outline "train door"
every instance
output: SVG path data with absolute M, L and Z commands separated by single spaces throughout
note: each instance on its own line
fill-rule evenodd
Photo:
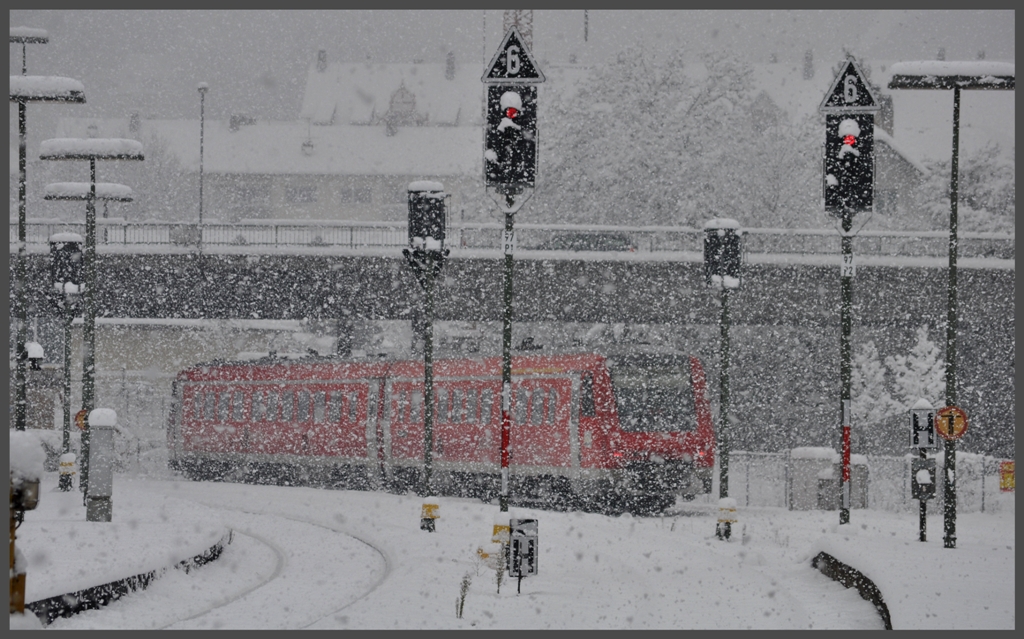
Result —
M 530 473 L 540 473 L 555 472 L 561 475 L 571 474 L 567 470 L 579 467 L 579 448 L 578 429 L 572 418 L 573 380 L 568 376 L 538 378 L 526 377 L 514 380 L 512 404 L 513 422 L 510 442 L 513 455 L 511 461 L 512 466 L 528 467 Z

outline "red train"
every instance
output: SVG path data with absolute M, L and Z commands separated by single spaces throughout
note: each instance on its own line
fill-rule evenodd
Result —
M 192 478 L 401 491 L 418 488 L 424 459 L 423 361 L 364 361 L 264 359 L 250 362 L 218 362 L 194 366 L 176 376 L 168 433 L 171 466 Z M 510 490 L 512 503 L 612 512 L 658 512 L 676 500 L 710 492 L 715 443 L 704 370 L 698 358 L 677 353 L 634 353 L 610 357 L 594 353 L 514 356 L 513 373 Z M 434 436 L 433 475 L 436 493 L 493 499 L 499 492 L 501 358 L 439 360 L 434 363 Z

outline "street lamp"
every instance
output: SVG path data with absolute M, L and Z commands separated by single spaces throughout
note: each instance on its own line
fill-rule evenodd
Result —
M 741 256 L 740 243 L 741 231 L 737 220 L 726 218 L 715 218 L 704 224 L 704 271 L 707 285 L 720 291 L 721 305 L 720 330 L 721 338 L 720 399 L 720 414 L 718 434 L 718 454 L 720 474 L 719 489 L 720 500 L 728 497 L 729 447 L 729 376 L 730 354 L 729 331 L 729 291 L 739 288 Z M 729 539 L 731 535 L 731 521 L 721 521 L 716 528 L 716 534 L 719 539 Z
M 891 68 L 892 78 L 887 87 L 891 89 L 908 89 L 953 90 L 953 122 L 950 197 L 951 203 L 948 259 L 947 314 L 945 364 L 945 406 L 956 407 L 956 341 L 958 324 L 957 291 L 958 162 L 959 146 L 960 90 L 1015 90 L 1015 65 L 1010 63 L 979 61 L 914 61 L 893 64 Z M 946 479 L 943 483 L 944 548 L 956 548 L 956 514 L 955 439 L 945 441 L 944 460 Z
M 200 97 L 200 133 L 199 140 L 200 144 L 199 167 L 199 243 L 200 253 L 202 250 L 203 201 L 204 163 L 204 124 L 205 120 L 204 109 L 205 95 L 209 89 L 209 84 L 205 82 L 201 82 L 196 86 Z
M 15 393 L 15 430 L 24 430 L 26 426 L 27 392 L 27 377 L 24 353 L 27 339 L 26 224 L 26 195 L 27 173 L 26 169 L 27 123 L 27 102 L 85 103 L 84 87 L 81 82 L 68 78 L 52 76 L 25 76 L 25 63 L 23 59 L 23 75 L 10 77 L 10 102 L 18 102 L 19 140 L 19 194 L 18 253 L 15 266 L 16 344 Z M 48 41 L 44 31 L 32 29 L 19 28 L 11 30 L 11 42 L 24 44 L 34 42 L 39 43 Z
M 408 205 L 409 211 L 408 226 L 409 248 L 403 249 L 403 253 L 424 289 L 424 326 L 423 330 L 424 356 L 424 468 L 422 487 L 423 497 L 431 494 L 432 455 L 433 447 L 433 314 L 435 280 L 450 252 L 444 247 L 447 223 L 447 198 L 442 184 L 431 181 L 415 181 L 408 185 Z M 430 531 L 434 531 L 434 519 L 422 518 L 421 528 Z
M 83 294 L 83 376 L 82 407 L 88 413 L 95 409 L 95 372 L 96 266 L 96 226 L 95 203 L 97 197 L 96 160 L 130 160 L 143 161 L 143 145 L 135 140 L 111 138 L 88 138 L 84 139 L 60 138 L 43 141 L 40 146 L 40 160 L 89 160 L 90 166 L 89 191 L 85 198 L 87 205 L 85 246 L 83 254 L 83 283 L 85 287 Z M 82 459 L 80 487 L 88 496 L 89 428 L 88 421 L 82 437 Z
M 71 379 L 70 367 L 71 353 L 71 328 L 82 287 L 82 236 L 72 233 L 53 234 L 50 239 L 51 259 L 51 279 L 58 293 L 63 295 L 61 301 L 64 317 L 64 426 L 62 454 L 70 453 L 70 428 L 73 417 L 70 411 Z M 44 199 L 50 201 L 88 201 L 93 186 L 89 183 L 54 183 L 46 186 Z M 108 201 L 129 202 L 134 200 L 132 189 L 124 185 L 112 183 L 96 183 L 95 199 L 104 201 L 105 207 Z M 59 487 L 61 491 L 71 490 L 71 474 L 61 474 Z

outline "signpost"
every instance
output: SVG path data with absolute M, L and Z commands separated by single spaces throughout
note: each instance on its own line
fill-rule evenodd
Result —
M 840 525 L 849 523 L 850 499 L 851 364 L 852 280 L 856 272 L 852 248 L 852 221 L 855 213 L 873 210 L 874 173 L 873 134 L 874 112 L 881 108 L 855 61 L 846 60 L 819 106 L 819 112 L 826 114 L 826 138 L 823 157 L 823 203 L 826 211 L 841 221 L 842 260 L 840 277 L 841 289 L 841 399 L 840 403 L 842 460 L 840 519 Z
M 891 89 L 953 90 L 953 118 L 950 199 L 949 265 L 948 271 L 945 370 L 945 402 L 947 407 L 956 407 L 956 340 L 958 321 L 957 280 L 958 224 L 958 173 L 960 102 L 960 90 L 1015 90 L 1015 67 L 1013 63 L 978 61 L 967 62 L 945 61 L 913 61 L 893 64 L 889 71 L 893 74 L 888 86 Z M 947 440 L 944 452 L 944 466 L 947 474 L 943 493 L 944 525 L 944 548 L 956 548 L 956 507 L 955 460 L 956 438 Z
M 512 388 L 511 367 L 513 280 L 513 259 L 515 248 L 514 215 L 531 196 L 535 185 L 537 161 L 536 85 L 545 80 L 517 28 L 513 25 L 508 30 L 486 69 L 481 81 L 487 85 L 487 116 L 485 125 L 484 172 L 485 189 L 506 216 L 502 240 L 504 255 L 501 428 L 500 447 L 500 510 L 507 513 L 509 502 L 509 474 Z

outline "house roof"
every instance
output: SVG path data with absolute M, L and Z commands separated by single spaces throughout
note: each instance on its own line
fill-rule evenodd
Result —
M 223 121 L 206 121 L 204 128 L 204 173 L 377 175 L 473 175 L 482 173 L 482 127 L 441 127 L 419 126 L 399 127 L 395 135 L 388 136 L 383 126 L 311 126 L 304 122 L 274 122 L 243 125 L 234 131 Z M 58 135 L 65 137 L 88 137 L 92 125 L 96 136 L 129 136 L 143 141 L 149 153 L 155 150 L 151 140 L 155 139 L 189 171 L 199 171 L 199 122 L 194 120 L 142 120 L 137 132 L 129 133 L 128 119 L 62 118 L 58 126 Z M 312 149 L 303 149 L 306 141 L 312 142 Z

